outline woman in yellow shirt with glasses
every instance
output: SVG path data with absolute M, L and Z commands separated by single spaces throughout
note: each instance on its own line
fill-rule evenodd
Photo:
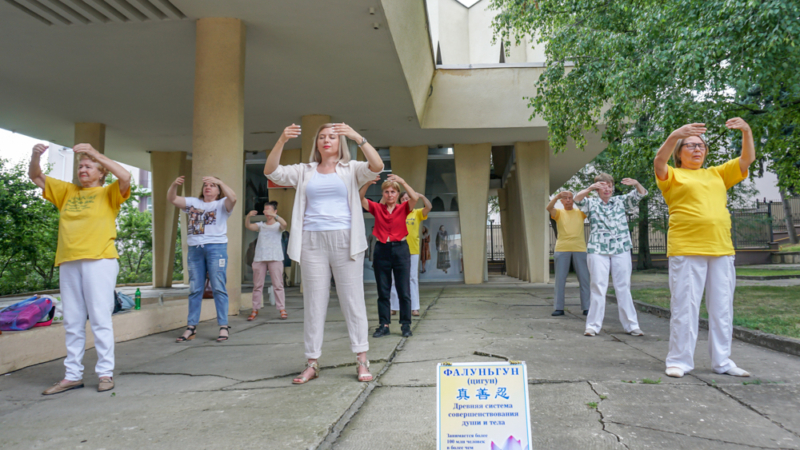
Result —
M 666 374 L 672 377 L 681 377 L 694 368 L 693 358 L 697 340 L 700 304 L 705 289 L 709 323 L 708 340 L 713 369 L 717 373 L 746 377 L 751 375 L 730 360 L 733 322 L 733 301 L 736 278 L 734 265 L 735 253 L 731 237 L 731 220 L 727 205 L 727 190 L 747 177 L 749 167 L 755 159 L 755 153 L 752 132 L 748 124 L 739 117 L 726 121 L 726 127 L 742 131 L 742 155 L 719 166 L 703 168 L 709 150 L 706 141 L 700 136 L 707 130 L 704 123 L 688 124 L 672 132 L 658 151 L 654 163 L 657 184 L 669 208 L 669 235 L 667 253 L 669 260 L 669 283 L 671 294 L 670 340 Z M 671 154 L 675 168 L 666 164 Z

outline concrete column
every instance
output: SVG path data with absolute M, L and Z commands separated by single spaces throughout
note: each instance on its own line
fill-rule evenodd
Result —
M 390 156 L 392 173 L 401 177 L 414 189 L 421 194 L 425 194 L 428 156 L 428 147 L 424 145 L 423 146 L 407 147 L 390 146 Z
M 517 171 L 519 187 L 523 229 L 528 259 L 527 263 L 528 281 L 541 283 L 549 281 L 549 221 L 546 209 L 549 191 L 549 163 L 550 149 L 547 141 L 515 143 Z
M 310 154 L 316 131 L 318 127 L 326 123 L 331 123 L 331 115 L 304 115 L 301 120 L 301 126 L 302 132 L 301 136 L 302 148 L 302 162 L 309 162 Z
M 270 201 L 278 201 L 278 214 L 287 221 L 287 230 L 292 233 L 291 225 L 294 202 L 296 191 L 294 188 L 274 188 L 269 190 L 269 197 Z M 301 163 L 302 148 L 283 150 L 280 161 L 280 165 L 291 165 Z M 294 285 L 295 274 L 296 270 L 296 262 L 292 261 L 292 267 L 286 268 L 290 286 Z M 263 213 L 259 210 L 259 214 Z
M 90 144 L 99 152 L 104 154 L 105 136 L 105 124 L 99 123 L 75 123 L 74 144 L 86 143 Z M 73 166 L 73 183 L 81 187 L 80 182 L 78 178 L 79 154 L 75 154 Z
M 228 246 L 227 289 L 229 297 L 229 314 L 238 314 L 241 301 L 241 284 L 243 211 L 242 207 L 245 197 L 244 150 L 243 146 L 244 126 L 245 24 L 239 19 L 225 18 L 201 18 L 196 23 L 196 57 L 194 96 L 192 170 L 192 192 L 200 192 L 203 176 L 215 176 L 219 178 L 235 191 L 238 201 L 227 223 Z
M 179 210 L 166 200 L 167 192 L 174 180 L 180 175 L 183 163 L 186 158 L 186 152 L 170 152 L 152 151 L 150 155 L 152 173 L 152 201 L 153 212 L 152 223 L 153 237 L 152 241 L 153 253 L 152 281 L 155 288 L 168 288 L 172 286 L 172 275 L 174 267 L 175 247 L 177 236 Z
M 182 254 L 183 278 L 183 283 L 187 286 L 189 283 L 188 260 L 188 241 L 187 236 L 188 222 L 188 218 L 187 214 L 179 213 L 180 221 L 180 226 Z M 192 196 L 192 161 L 185 157 L 182 162 L 180 175 L 185 177 L 183 188 L 179 190 L 179 195 L 186 197 Z
M 490 143 L 472 145 L 456 144 L 454 148 L 454 155 L 459 206 L 459 217 L 464 268 L 465 284 L 481 284 L 484 279 L 484 267 L 486 263 L 486 228 L 488 209 L 488 197 L 490 177 L 491 149 Z

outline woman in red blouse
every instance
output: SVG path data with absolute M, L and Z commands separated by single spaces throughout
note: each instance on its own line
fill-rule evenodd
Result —
M 406 239 L 407 233 L 406 218 L 417 202 L 419 195 L 399 176 L 391 174 L 382 185 L 383 203 L 377 203 L 365 198 L 366 191 L 370 184 L 365 185 L 360 191 L 362 206 L 376 218 L 373 234 L 377 240 L 374 250 L 373 265 L 378 291 L 378 307 L 380 324 L 372 337 L 381 337 L 389 334 L 389 325 L 391 321 L 390 297 L 393 273 L 400 302 L 400 321 L 403 338 L 412 335 L 410 327 L 411 321 L 410 276 L 410 253 Z M 401 184 L 409 196 L 409 201 L 398 204 Z M 380 178 L 376 178 L 371 184 L 377 183 Z

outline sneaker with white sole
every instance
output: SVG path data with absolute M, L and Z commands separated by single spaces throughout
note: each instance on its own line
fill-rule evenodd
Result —
M 668 376 L 672 377 L 679 378 L 683 377 L 684 375 L 685 374 L 683 370 L 677 367 L 667 367 L 665 372 Z
M 588 336 L 592 337 L 596 335 L 596 333 L 594 330 L 590 329 L 587 328 L 584 333 L 584 336 Z
M 639 328 L 632 330 L 629 334 L 633 336 L 643 336 L 644 334 Z
M 738 367 L 734 367 L 725 372 L 725 374 L 738 377 L 750 377 L 751 375 L 750 373 Z

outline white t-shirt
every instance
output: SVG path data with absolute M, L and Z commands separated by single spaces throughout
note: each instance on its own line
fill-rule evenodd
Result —
M 185 211 L 188 215 L 187 224 L 187 242 L 189 246 L 195 246 L 209 244 L 220 244 L 228 242 L 227 235 L 227 221 L 230 215 L 225 206 L 225 198 L 208 203 L 194 197 L 185 197 L 186 205 Z
M 254 259 L 255 262 L 266 261 L 283 261 L 284 257 L 281 240 L 281 236 L 280 223 L 276 222 L 271 225 L 266 224 L 266 222 L 258 222 L 259 232 Z
M 306 208 L 304 216 L 303 231 L 323 231 L 351 229 L 351 213 L 349 204 L 347 187 L 337 173 L 324 174 L 314 171 L 311 179 L 306 186 Z

